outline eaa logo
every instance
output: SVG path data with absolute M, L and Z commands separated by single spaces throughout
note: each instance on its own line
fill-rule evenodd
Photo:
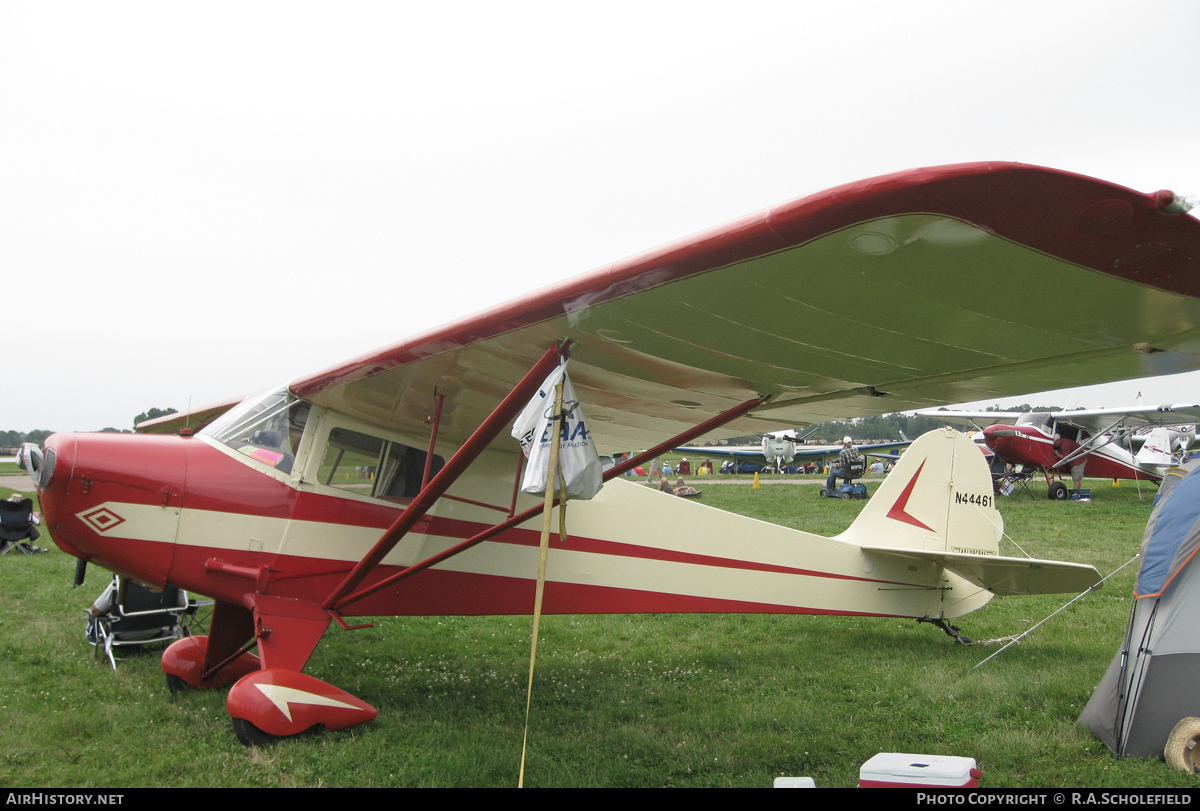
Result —
M 573 442 L 577 440 L 588 442 L 589 435 L 584 421 L 573 422 L 568 419 L 564 419 L 561 424 L 560 439 L 561 443 Z M 552 423 L 548 423 L 539 442 L 545 443 L 549 442 L 552 428 Z

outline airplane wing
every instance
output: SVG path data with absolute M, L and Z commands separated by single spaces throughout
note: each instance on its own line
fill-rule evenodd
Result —
M 762 463 L 764 459 L 761 447 L 740 445 L 718 446 L 682 446 L 675 448 L 675 452 L 681 454 L 722 459 L 732 458 L 737 459 L 751 459 Z
M 572 378 L 601 453 L 650 447 L 742 402 L 765 396 L 767 401 L 710 436 L 736 436 L 826 421 L 1200 368 L 1200 221 L 1170 209 L 1171 192 L 1145 194 L 1071 173 L 1013 163 L 977 163 L 907 171 L 851 184 L 788 203 L 609 265 L 291 383 L 294 395 L 415 437 L 426 437 L 436 391 L 445 395 L 438 439 L 460 444 L 549 346 L 572 340 Z M 983 279 L 999 280 L 1012 291 L 1059 291 L 1052 295 L 962 297 L 958 291 Z M 1072 317 L 1064 315 L 1060 291 L 1069 291 Z M 889 317 L 872 317 L 883 306 Z
M 839 445 L 830 445 L 826 446 L 803 446 L 797 447 L 795 457 L 800 458 L 813 459 L 815 458 L 822 459 L 833 456 L 838 456 L 843 448 Z M 861 452 L 873 447 L 884 447 L 882 446 L 858 446 Z
M 185 412 L 178 412 L 138 423 L 135 427 L 136 433 L 161 434 L 177 434 L 182 428 L 189 428 L 194 431 L 198 431 L 241 402 L 242 397 L 234 400 L 211 404 L 205 407 Z
M 831 445 L 827 446 L 803 446 L 797 447 L 796 458 L 824 458 L 838 456 L 842 449 L 841 445 Z M 907 448 L 911 444 L 910 440 L 892 442 L 859 444 L 855 446 L 860 453 L 872 455 L 880 455 L 875 452 L 893 449 Z
M 927 409 L 916 412 L 920 416 L 931 417 L 952 424 L 969 425 L 981 428 L 994 424 L 1013 423 L 1021 416 L 1023 412 L 980 411 L 957 411 L 945 409 Z
M 764 460 L 761 446 L 738 445 L 714 445 L 712 446 L 681 446 L 675 449 L 676 453 L 717 458 L 731 458 Z M 822 445 L 818 446 L 797 446 L 794 459 L 812 459 L 833 457 L 838 456 L 842 449 L 842 445 Z M 896 441 L 892 442 L 855 445 L 860 452 L 866 454 L 873 452 L 908 447 L 912 441 Z
M 1001 596 L 1060 593 L 1080 593 L 1100 582 L 1101 578 L 1095 567 L 1089 565 L 1043 560 L 871 546 L 864 545 L 862 549 L 867 554 L 912 561 L 934 562 L 980 587 Z
M 1115 423 L 1119 423 L 1125 427 L 1170 426 L 1200 423 L 1200 404 L 1176 404 L 1174 405 L 1142 406 L 1054 412 L 1053 417 L 1060 422 L 1064 422 L 1093 431 L 1103 431 L 1112 428 Z

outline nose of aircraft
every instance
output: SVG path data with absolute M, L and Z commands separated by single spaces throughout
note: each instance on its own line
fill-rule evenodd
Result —
M 63 551 L 149 584 L 164 584 L 169 568 L 183 491 L 184 451 L 179 438 L 103 433 L 60 433 L 47 438 L 37 486 L 46 528 Z
M 985 443 L 989 449 L 996 451 L 998 445 L 1003 437 L 1002 430 L 1007 428 L 1011 433 L 1011 426 L 995 425 L 991 425 L 983 428 L 984 439 Z
M 45 440 L 40 468 L 36 473 L 36 479 L 40 506 L 45 525 L 57 545 L 64 551 L 77 557 L 84 557 L 83 552 L 71 542 L 62 530 L 62 519 L 75 457 L 75 433 L 56 433 Z

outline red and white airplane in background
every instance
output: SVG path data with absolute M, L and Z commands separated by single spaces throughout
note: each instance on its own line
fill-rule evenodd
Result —
M 1200 420 L 1200 403 L 1048 412 L 975 412 L 940 409 L 919 411 L 920 415 L 973 424 L 982 430 L 987 447 L 1005 462 L 1041 471 L 1046 479 L 1049 499 L 1066 500 L 1070 491 L 1060 479 L 1082 460 L 1085 464 L 1084 475 L 1089 477 L 1159 481 L 1167 468 L 1179 464 L 1186 456 L 1195 438 L 1195 422 Z M 1058 454 L 1054 446 L 1056 437 L 1060 440 Z
M 917 440 L 850 529 L 831 539 L 736 516 L 614 477 L 664 451 L 703 437 L 736 436 L 844 418 L 1200 368 L 1200 273 L 1200 226 L 1167 191 L 1147 195 L 1078 175 L 1016 164 L 980 163 L 907 171 L 826 191 L 625 260 L 247 399 L 237 406 L 207 409 L 198 422 L 177 414 L 138 427 L 173 435 L 56 433 L 32 465 L 47 527 L 61 549 L 148 584 L 177 586 L 216 600 L 209 635 L 176 641 L 162 657 L 169 684 L 206 688 L 232 684 L 226 704 L 242 741 L 362 723 L 376 714 L 367 702 L 301 671 L 329 626 L 361 628 L 352 618 L 375 615 L 528 614 L 534 605 L 541 503 L 519 492 L 522 457 L 508 427 L 553 367 L 570 355 L 572 381 L 600 453 L 649 448 L 604 473 L 609 482 L 595 499 L 571 506 L 568 540 L 550 545 L 544 603 L 546 613 L 747 612 L 874 615 L 947 622 L 1001 595 L 1083 590 L 1099 580 L 1092 566 L 998 556 L 1002 525 L 983 458 L 970 440 L 946 428 Z M 957 291 L 983 277 L 1004 277 L 1016 287 L 1067 289 L 1094 329 L 1070 323 L 1054 296 L 1015 310 L 1002 297 L 962 297 Z M 894 317 L 880 320 L 862 314 L 882 303 Z M 663 312 L 687 311 L 665 332 Z

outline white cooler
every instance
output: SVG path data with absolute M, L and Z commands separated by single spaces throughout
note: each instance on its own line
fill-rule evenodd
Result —
M 898 753 L 879 753 L 863 764 L 860 770 L 859 787 L 917 787 L 976 788 L 981 775 L 974 758 Z

